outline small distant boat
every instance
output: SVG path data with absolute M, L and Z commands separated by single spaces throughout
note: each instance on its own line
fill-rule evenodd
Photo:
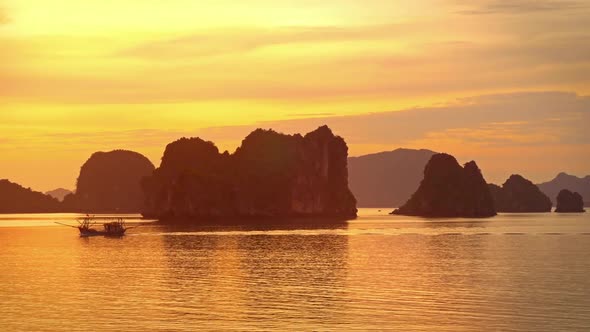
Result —
M 78 229 L 81 237 L 102 236 L 115 237 L 119 237 L 124 236 L 127 229 L 130 229 L 125 225 L 125 221 L 121 218 L 118 218 L 113 221 L 104 223 L 102 225 L 104 229 L 96 229 L 97 222 L 95 222 L 93 217 L 87 215 L 86 217 L 78 221 L 79 225 L 77 226 L 68 225 L 63 223 L 55 222 L 58 224 L 66 226 L 73 227 Z
M 89 227 L 85 227 L 84 225 L 78 226 L 79 231 L 81 236 L 85 237 L 102 235 L 103 236 L 111 236 L 115 237 L 124 236 L 127 229 L 125 226 L 124 220 L 119 218 L 115 221 L 110 222 L 106 223 L 103 223 L 103 230 L 100 230 Z

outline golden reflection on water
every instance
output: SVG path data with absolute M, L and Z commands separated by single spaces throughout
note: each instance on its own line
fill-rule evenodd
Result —
M 0 227 L 0 313 L 0 326 L 7 331 L 91 330 L 96 331 L 197 330 L 399 330 L 403 331 L 546 330 L 588 330 L 590 326 L 589 272 L 590 262 L 585 258 L 590 249 L 587 220 L 585 216 L 558 224 L 547 217 L 530 226 L 536 232 L 528 233 L 522 223 L 512 228 L 505 221 L 472 224 L 461 222 L 454 224 L 409 221 L 413 225 L 393 223 L 388 219 L 361 219 L 345 225 L 315 229 L 290 228 L 253 230 L 244 228 L 186 229 L 153 225 L 143 226 L 123 238 L 79 238 L 72 229 L 57 227 Z M 411 229 L 410 234 L 394 235 L 401 229 Z

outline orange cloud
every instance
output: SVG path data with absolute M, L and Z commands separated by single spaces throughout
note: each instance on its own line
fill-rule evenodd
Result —
M 469 1 L 472 8 L 458 11 L 459 13 L 469 15 L 511 14 L 528 14 L 542 12 L 565 11 L 577 10 L 590 8 L 590 6 L 584 1 L 572 1 L 562 0 L 558 1 L 554 0 L 514 0 L 510 1 L 494 0 L 486 0 L 484 1 Z
M 38 104 L 98 104 L 183 103 L 206 100 L 263 100 L 273 102 L 304 102 L 312 100 L 327 105 L 326 99 L 365 99 L 384 100 L 413 99 L 417 103 L 440 96 L 453 97 L 487 93 L 532 90 L 559 90 L 589 93 L 590 61 L 590 36 L 583 30 L 590 15 L 586 10 L 568 10 L 568 15 L 558 15 L 549 10 L 517 20 L 502 16 L 472 18 L 467 15 L 448 14 L 464 6 L 441 3 L 429 8 L 442 14 L 435 16 L 381 17 L 384 8 L 396 7 L 421 13 L 426 4 L 404 5 L 380 1 L 362 2 L 354 0 L 345 3 L 329 1 L 320 5 L 327 13 L 332 11 L 337 19 L 326 18 L 319 23 L 276 23 L 271 14 L 280 16 L 290 14 L 268 1 L 258 1 L 260 11 L 256 13 L 256 23 L 241 21 L 237 27 L 235 21 L 187 21 L 184 10 L 172 7 L 166 15 L 178 15 L 179 21 L 152 22 L 156 11 L 166 6 L 156 3 L 146 4 L 143 11 L 129 20 L 133 27 L 125 28 L 125 16 L 116 11 L 106 24 L 113 29 L 98 29 L 95 15 L 82 13 L 86 5 L 74 5 L 67 1 L 58 1 L 56 6 L 64 6 L 83 17 L 69 17 L 42 25 L 33 18 L 40 16 L 38 7 L 15 1 L 11 5 L 18 8 L 15 24 L 2 38 L 3 51 L 0 55 L 1 99 Z M 363 7 L 378 19 L 351 23 L 347 16 Z M 100 4 L 96 1 L 96 11 L 107 14 L 117 7 L 129 9 L 139 4 Z M 469 2 L 469 8 L 498 7 L 493 0 Z M 513 6 L 519 8 L 541 6 L 519 0 Z M 79 25 L 80 29 L 64 35 L 63 29 Z M 219 11 L 223 6 L 216 4 L 201 9 Z M 225 9 L 233 16 L 234 5 Z M 332 105 L 331 113 L 342 105 Z M 88 23 L 80 22 L 86 14 Z M 543 6 L 559 6 L 543 2 Z
M 224 52 L 236 52 L 242 47 L 263 47 L 283 38 L 280 33 L 268 41 L 246 42 L 241 46 L 229 40 L 207 44 L 186 39 L 147 44 L 147 49 L 136 49 L 132 52 L 157 56 L 143 61 L 126 60 L 127 54 L 94 63 L 75 65 L 80 57 L 73 57 L 72 62 L 56 72 L 42 69 L 16 71 L 0 65 L 0 70 L 11 71 L 4 76 L 3 83 L 7 87 L 0 92 L 0 97 L 57 103 L 169 103 L 213 99 L 251 99 L 306 100 L 324 98 L 382 98 L 418 97 L 431 95 L 472 94 L 484 91 L 502 91 L 518 89 L 542 89 L 565 86 L 584 90 L 590 74 L 590 38 L 585 36 L 536 39 L 531 41 L 479 44 L 471 42 L 451 43 L 434 43 L 415 45 L 416 53 L 379 50 L 365 52 L 319 53 L 309 52 L 304 54 L 253 52 L 225 54 Z M 359 50 L 366 46 L 365 41 L 359 41 Z M 336 38 L 349 38 L 349 31 Z M 255 39 L 257 35 L 248 35 L 247 40 Z M 320 44 L 326 47 L 326 40 Z M 211 55 L 221 52 L 219 56 Z
M 332 43 L 346 41 L 386 40 L 406 34 L 411 33 L 409 26 L 400 24 L 384 24 L 380 25 L 352 26 L 299 26 L 271 28 L 242 28 L 210 30 L 177 38 L 160 40 L 147 42 L 117 53 L 118 55 L 160 59 L 175 59 L 191 57 L 212 56 L 217 56 L 229 53 L 244 53 L 267 47 L 290 44 L 313 43 Z

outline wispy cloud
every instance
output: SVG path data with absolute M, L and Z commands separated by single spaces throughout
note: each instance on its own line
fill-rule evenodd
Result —
M 234 53 L 242 53 L 252 51 L 266 47 L 281 45 L 303 43 L 330 43 L 342 41 L 389 39 L 412 31 L 409 24 L 384 24 L 382 25 L 347 26 L 311 26 L 264 28 L 242 28 L 209 30 L 175 38 L 145 42 L 131 48 L 120 51 L 116 55 L 150 58 L 179 58 L 209 56 L 216 56 Z
M 45 140 L 50 142 L 55 145 L 63 145 L 76 148 L 87 148 L 91 146 L 95 146 L 98 141 L 100 145 L 108 145 L 123 148 L 133 147 L 136 148 L 146 148 L 159 147 L 163 148 L 162 142 L 171 142 L 181 137 L 194 136 L 196 132 L 173 130 L 151 129 L 135 129 L 131 130 L 120 130 L 86 131 L 50 132 L 35 134 L 35 136 L 29 138 L 35 140 Z
M 307 101 L 325 98 L 403 98 L 456 93 L 468 90 L 475 91 L 519 89 L 544 89 L 555 86 L 587 86 L 590 69 L 590 34 L 580 33 L 573 35 L 558 35 L 516 40 L 512 39 L 491 42 L 453 41 L 418 43 L 413 45 L 414 52 L 398 52 L 389 49 L 375 51 L 359 52 L 291 54 L 277 54 L 272 56 L 236 54 L 212 60 L 175 61 L 174 54 L 199 43 L 177 40 L 171 53 L 160 49 L 160 56 L 171 56 L 171 59 L 151 59 L 147 62 L 130 63 L 116 57 L 113 62 L 122 65 L 109 71 L 113 75 L 104 75 L 98 70 L 77 71 L 62 75 L 49 72 L 22 73 L 6 68 L 8 74 L 4 75 L 0 97 L 64 103 L 171 103 L 221 99 L 255 99 L 293 101 Z
M 578 9 L 587 5 L 581 1 L 511 1 L 477 0 L 473 1 L 445 0 L 437 3 L 439 15 L 403 20 L 367 20 L 361 23 L 342 20 L 286 26 L 271 24 L 232 26 L 224 25 L 206 26 L 192 25 L 184 29 L 134 33 L 93 31 L 91 35 L 40 35 L 3 37 L 0 55 L 0 98 L 28 103 L 100 104 L 183 103 L 217 100 L 252 100 L 273 103 L 311 102 L 329 104 L 329 100 L 360 99 L 383 100 L 412 99 L 416 100 L 501 91 L 560 89 L 587 93 L 590 74 L 590 33 L 583 29 L 590 18 L 590 11 Z M 544 15 L 470 17 L 466 15 L 447 15 L 458 8 L 484 12 L 536 12 Z M 301 113 L 335 113 L 340 104 Z M 372 7 L 390 2 L 372 1 Z M 339 2 L 334 0 L 328 6 L 337 6 Z M 427 6 L 418 2 L 417 7 Z
M 550 0 L 513 0 L 509 1 L 503 0 L 493 0 L 489 1 L 469 1 L 468 9 L 458 11 L 459 14 L 473 15 L 506 14 L 529 14 L 543 12 L 549 12 L 571 10 L 588 9 L 590 6 L 587 1 Z
M 590 96 L 579 96 L 573 93 L 557 92 L 524 92 L 517 93 L 486 95 L 459 99 L 455 102 L 435 107 L 422 107 L 360 115 L 340 116 L 333 114 L 326 114 L 322 117 L 310 114 L 306 117 L 301 118 L 259 122 L 249 125 L 210 127 L 192 130 L 173 130 L 152 128 L 125 130 L 77 130 L 41 132 L 25 139 L 47 142 L 58 145 L 68 145 L 91 146 L 97 143 L 111 145 L 115 148 L 136 147 L 163 147 L 168 143 L 181 137 L 198 136 L 204 139 L 219 142 L 229 141 L 238 142 L 255 128 L 272 128 L 285 133 L 298 133 L 310 131 L 326 123 L 347 140 L 352 147 L 370 144 L 381 145 L 389 145 L 393 148 L 418 141 L 442 139 L 452 139 L 456 141 L 502 146 L 509 144 L 525 146 L 559 143 L 575 145 L 580 144 L 590 144 L 590 132 L 585 129 L 586 124 L 590 122 Z M 368 151 L 358 151 L 356 153 L 363 153 Z M 24 137 L 14 137 L 20 140 Z
M 257 125 L 210 128 L 199 131 L 207 140 L 237 139 L 256 127 L 274 128 L 289 133 L 311 130 L 323 124 L 329 124 L 352 145 L 373 144 L 390 144 L 393 148 L 413 141 L 426 138 L 430 135 L 448 132 L 467 140 L 471 139 L 488 144 L 504 144 L 512 136 L 516 138 L 510 143 L 519 144 L 541 144 L 554 142 L 556 136 L 561 143 L 576 144 L 590 144 L 590 132 L 584 130 L 585 123 L 590 123 L 590 97 L 582 97 L 572 93 L 554 92 L 527 92 L 479 96 L 461 99 L 454 104 L 437 107 L 417 108 L 364 115 L 298 119 L 258 123 Z M 470 128 L 476 133 L 486 132 L 486 138 L 482 139 L 475 135 L 467 134 Z M 537 136 L 532 134 L 523 139 L 528 133 L 545 133 Z M 556 117 L 561 121 L 555 122 Z
M 561 171 L 567 170 L 575 174 L 585 174 L 589 173 L 590 157 L 586 152 L 590 145 L 590 132 L 585 128 L 590 121 L 590 96 L 579 96 L 573 93 L 553 92 L 528 92 L 490 95 L 466 98 L 445 106 L 412 109 L 355 116 L 341 116 L 290 120 L 259 123 L 255 125 L 209 128 L 198 131 L 198 135 L 205 139 L 223 143 L 227 141 L 238 144 L 241 138 L 256 127 L 271 128 L 287 133 L 307 132 L 327 123 L 335 132 L 346 139 L 352 155 L 358 155 L 401 147 L 424 148 L 451 153 L 464 161 L 476 159 L 490 181 L 502 182 L 510 173 L 519 172 L 537 181 L 550 178 Z

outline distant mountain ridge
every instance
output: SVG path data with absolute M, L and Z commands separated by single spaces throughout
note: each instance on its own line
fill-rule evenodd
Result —
M 60 201 L 60 202 L 64 200 L 65 196 L 66 196 L 73 193 L 72 191 L 62 188 L 57 188 L 57 189 L 46 192 L 45 191 L 45 195 L 48 195 Z
M 41 213 L 62 212 L 62 207 L 59 201 L 52 197 L 39 192 L 34 191 L 29 188 L 25 188 L 18 184 L 9 181 L 9 180 L 4 179 L 0 181 L 0 213 Z
M 349 185 L 356 198 L 358 207 L 398 207 L 405 203 L 416 190 L 424 176 L 423 172 L 426 165 L 430 159 L 436 152 L 424 149 L 410 149 L 400 148 L 395 150 L 348 158 L 349 180 Z
M 554 206 L 556 203 L 556 197 L 563 188 L 574 192 L 578 192 L 583 198 L 585 206 L 590 206 L 590 174 L 582 178 L 562 172 L 561 171 L 553 180 L 538 184 L 537 185 L 551 200 Z

